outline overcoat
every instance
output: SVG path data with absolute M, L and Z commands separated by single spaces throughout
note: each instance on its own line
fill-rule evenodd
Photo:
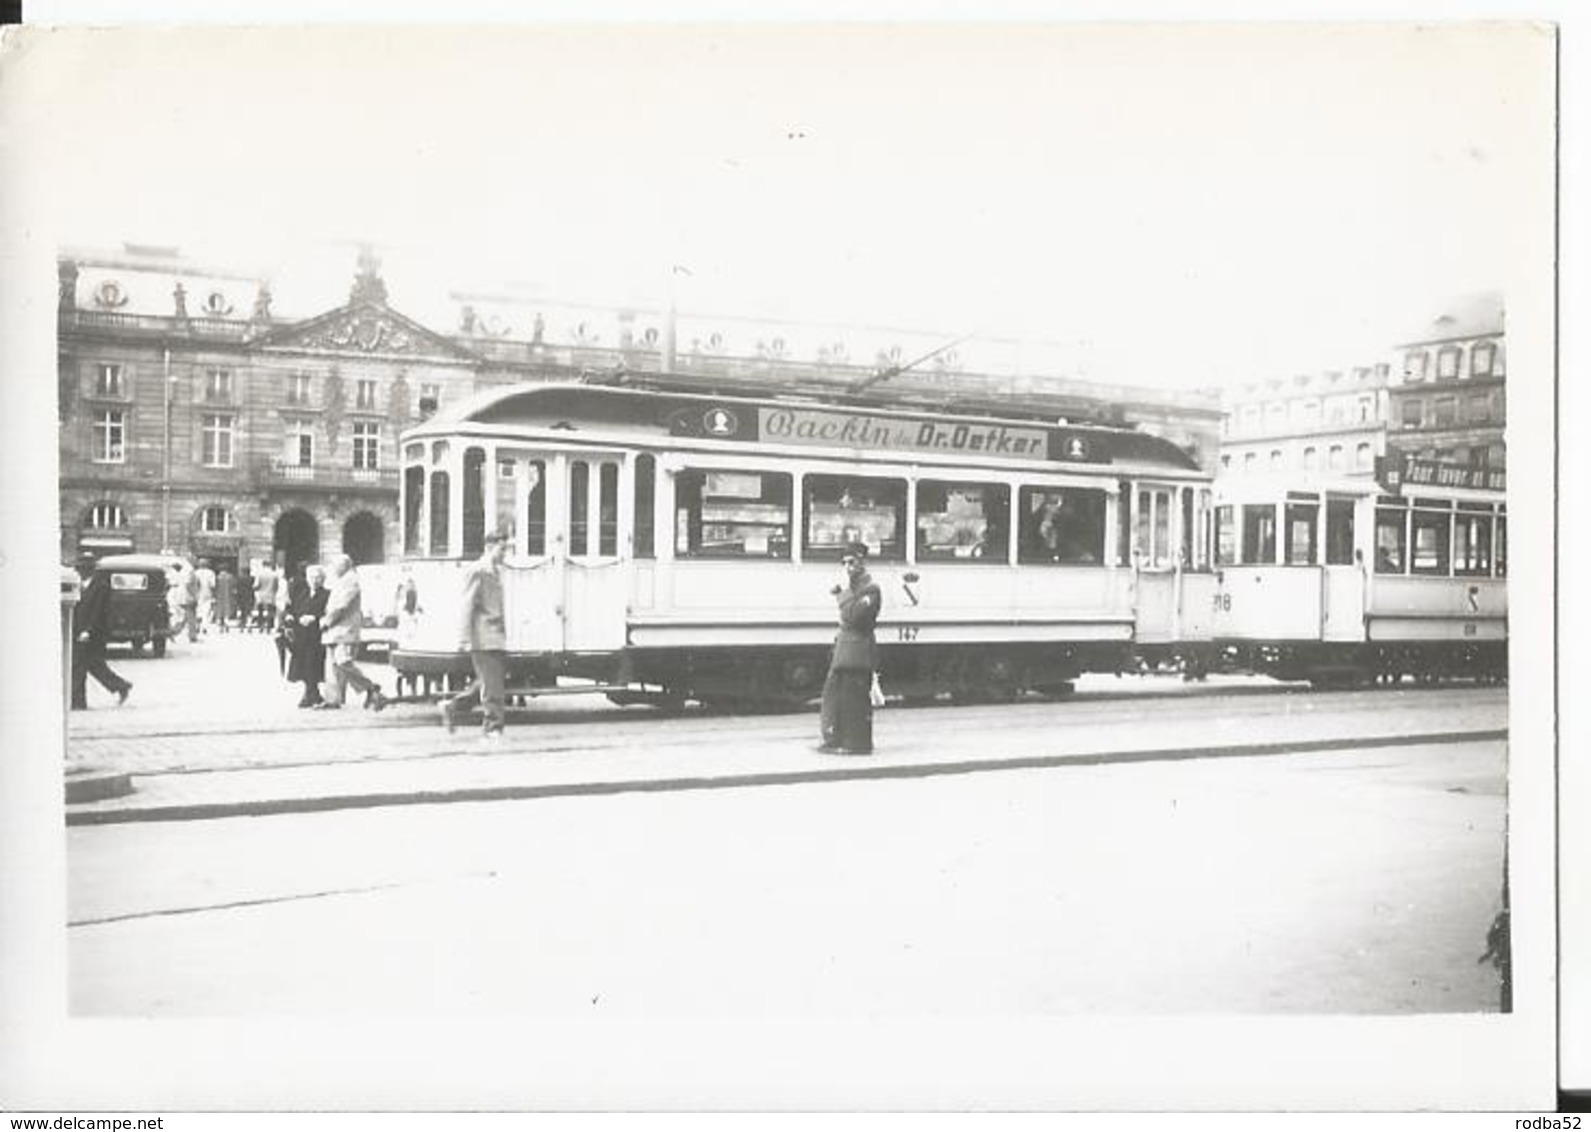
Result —
M 490 651 L 503 650 L 507 648 L 503 588 L 499 570 L 487 560 L 481 559 L 472 564 L 466 572 L 460 609 L 459 646 L 466 651 Z
M 864 670 L 871 671 L 876 667 L 877 651 L 874 630 L 881 608 L 881 591 L 871 576 L 864 572 L 851 581 L 850 585 L 842 589 L 837 598 L 840 625 L 831 659 L 830 671 Z
M 293 682 L 307 681 L 322 682 L 325 678 L 325 649 L 322 642 L 319 622 L 325 611 L 330 592 L 324 587 L 312 590 L 305 586 L 289 602 L 287 613 L 291 620 L 291 658 L 286 679 Z M 299 619 L 305 616 L 312 618 L 309 624 L 302 624 Z

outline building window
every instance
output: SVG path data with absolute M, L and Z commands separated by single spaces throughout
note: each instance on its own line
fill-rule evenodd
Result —
M 308 467 L 313 465 L 314 451 L 314 434 L 311 422 L 300 420 L 288 423 L 285 439 L 283 462 L 289 466 Z
M 1230 470 L 1232 463 L 1232 458 L 1230 454 L 1221 455 L 1221 463 L 1223 470 Z
M 206 313 L 212 316 L 221 317 L 231 313 L 232 307 L 227 301 L 226 297 L 222 292 L 216 291 L 209 294 L 206 298 L 204 306 Z
M 1305 471 L 1317 471 L 1319 464 L 1317 448 L 1313 446 L 1308 446 L 1304 448 L 1302 458 L 1302 465 Z
M 129 525 L 123 508 L 119 504 L 102 502 L 92 506 L 89 511 L 86 524 L 90 529 L 105 530 L 123 530 Z
M 1372 445 L 1368 442 L 1361 442 L 1356 446 L 1355 455 L 1355 468 L 1361 470 L 1365 470 L 1373 467 L 1373 454 Z
M 225 507 L 212 505 L 201 509 L 201 530 L 208 534 L 224 534 L 233 533 L 236 528 L 235 520 L 231 512 Z
M 1422 402 L 1416 398 L 1403 401 L 1401 408 L 1401 423 L 1403 428 L 1419 428 L 1422 424 Z
M 1272 470 L 1280 470 L 1283 462 L 1283 452 L 1279 449 L 1273 449 L 1270 453 L 1270 466 Z
M 1368 423 L 1372 420 L 1374 412 L 1374 399 L 1370 397 L 1360 397 L 1357 402 L 1358 410 L 1358 423 Z
M 1437 398 L 1434 403 L 1434 422 L 1437 427 L 1451 427 L 1456 424 L 1457 410 L 1457 397 L 1446 396 Z
M 233 395 L 232 372 L 222 369 L 211 369 L 206 373 L 205 396 L 205 401 L 220 403 L 230 403 Z
M 1334 471 L 1342 470 L 1343 465 L 1343 460 L 1344 450 L 1341 445 L 1331 445 L 1328 452 L 1328 469 Z
M 1261 416 L 1260 406 L 1251 404 L 1243 407 L 1241 411 L 1241 425 L 1243 431 L 1252 433 L 1259 428 Z
M 1490 418 L 1490 403 L 1489 398 L 1485 393 L 1469 395 L 1466 403 L 1467 407 L 1466 417 L 1467 423 L 1487 423 Z
M 1437 360 L 1437 375 L 1439 379 L 1449 380 L 1459 378 L 1461 352 L 1458 347 L 1446 347 L 1438 351 Z
M 379 434 L 379 425 L 373 422 L 357 422 L 352 425 L 353 439 L 353 467 L 357 469 L 373 470 L 378 468 Z
M 356 386 L 356 408 L 362 410 L 374 410 L 377 406 L 377 398 L 376 381 L 371 379 L 360 379 Z
M 1244 468 L 1245 472 L 1249 472 L 1253 470 L 1257 462 L 1257 453 L 1251 451 L 1244 454 Z
M 1268 428 L 1281 429 L 1285 427 L 1287 410 L 1285 402 L 1275 401 L 1266 405 L 1266 423 Z
M 1490 343 L 1479 343 L 1472 348 L 1470 373 L 1476 377 L 1492 377 L 1496 358 L 1496 350 L 1494 345 Z
M 234 417 L 229 414 L 206 414 L 201 417 L 202 441 L 202 462 L 206 467 L 232 467 L 233 463 Z
M 93 461 L 103 463 L 121 463 L 125 461 L 126 423 L 126 412 L 120 409 L 99 411 L 93 422 Z
M 121 398 L 125 396 L 125 389 L 123 367 L 118 364 L 99 364 L 96 368 L 95 395 L 100 397 Z
M 312 389 L 312 379 L 310 374 L 289 374 L 287 381 L 286 399 L 289 404 L 300 405 L 308 405 L 311 399 Z
M 1487 465 L 1494 468 L 1503 468 L 1505 464 L 1505 447 L 1503 443 L 1489 445 L 1487 449 Z

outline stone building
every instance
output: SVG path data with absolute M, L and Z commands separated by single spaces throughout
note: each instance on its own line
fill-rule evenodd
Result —
M 1417 480 L 1434 478 L 1449 485 L 1501 490 L 1506 484 L 1506 364 L 1505 309 L 1500 294 L 1479 294 L 1456 300 L 1397 350 L 1397 376 L 1390 388 L 1388 467 L 1393 475 Z
M 1222 473 L 1318 476 L 1328 478 L 1373 478 L 1386 446 L 1389 363 L 1378 363 L 1244 384 L 1225 391 L 1220 460 Z

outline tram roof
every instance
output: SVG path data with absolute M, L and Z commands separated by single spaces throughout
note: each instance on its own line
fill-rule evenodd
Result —
M 513 425 L 552 418 L 555 427 L 566 420 L 658 431 L 660 435 L 712 436 L 678 426 L 719 406 L 757 420 L 756 410 L 783 410 L 925 424 L 982 426 L 1026 431 L 1043 430 L 1053 447 L 1056 437 L 1080 437 L 1103 455 L 1089 458 L 1094 463 L 1162 465 L 1192 471 L 1201 470 L 1195 458 L 1172 441 L 1130 428 L 1014 411 L 1007 413 L 937 409 L 932 405 L 810 395 L 730 394 L 656 387 L 562 382 L 508 386 L 486 390 L 447 406 L 410 431 L 415 434 L 447 433 L 468 425 Z M 719 439 L 756 440 L 744 429 L 740 434 Z

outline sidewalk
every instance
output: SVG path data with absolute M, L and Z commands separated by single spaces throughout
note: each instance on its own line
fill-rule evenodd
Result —
M 233 636 L 186 647 L 166 661 L 112 662 L 135 683 L 134 699 L 119 709 L 91 697 L 91 711 L 72 713 L 67 749 L 67 771 L 130 776 L 131 794 L 66 805 L 68 825 L 300 812 L 384 805 L 496 800 L 599 793 L 783 785 L 854 778 L 915 777 L 1050 766 L 1277 754 L 1288 752 L 1506 738 L 1506 703 L 1498 699 L 1456 710 L 1451 700 L 1419 698 L 1358 721 L 1312 697 L 1265 696 L 1266 713 L 1233 712 L 1231 697 L 1182 696 L 1174 680 L 1156 685 L 1175 710 L 1149 713 L 1136 693 L 1059 704 L 1031 703 L 981 709 L 885 709 L 880 718 L 880 750 L 867 758 L 815 753 L 816 713 L 739 717 L 698 713 L 670 718 L 646 708 L 616 709 L 598 697 L 560 697 L 513 715 L 504 739 L 487 743 L 468 725 L 449 735 L 428 707 L 401 704 L 375 715 L 352 704 L 337 712 L 298 711 L 265 638 Z M 1144 683 L 1095 677 L 1099 689 L 1144 689 Z M 367 670 L 391 690 L 391 671 L 372 664 Z

